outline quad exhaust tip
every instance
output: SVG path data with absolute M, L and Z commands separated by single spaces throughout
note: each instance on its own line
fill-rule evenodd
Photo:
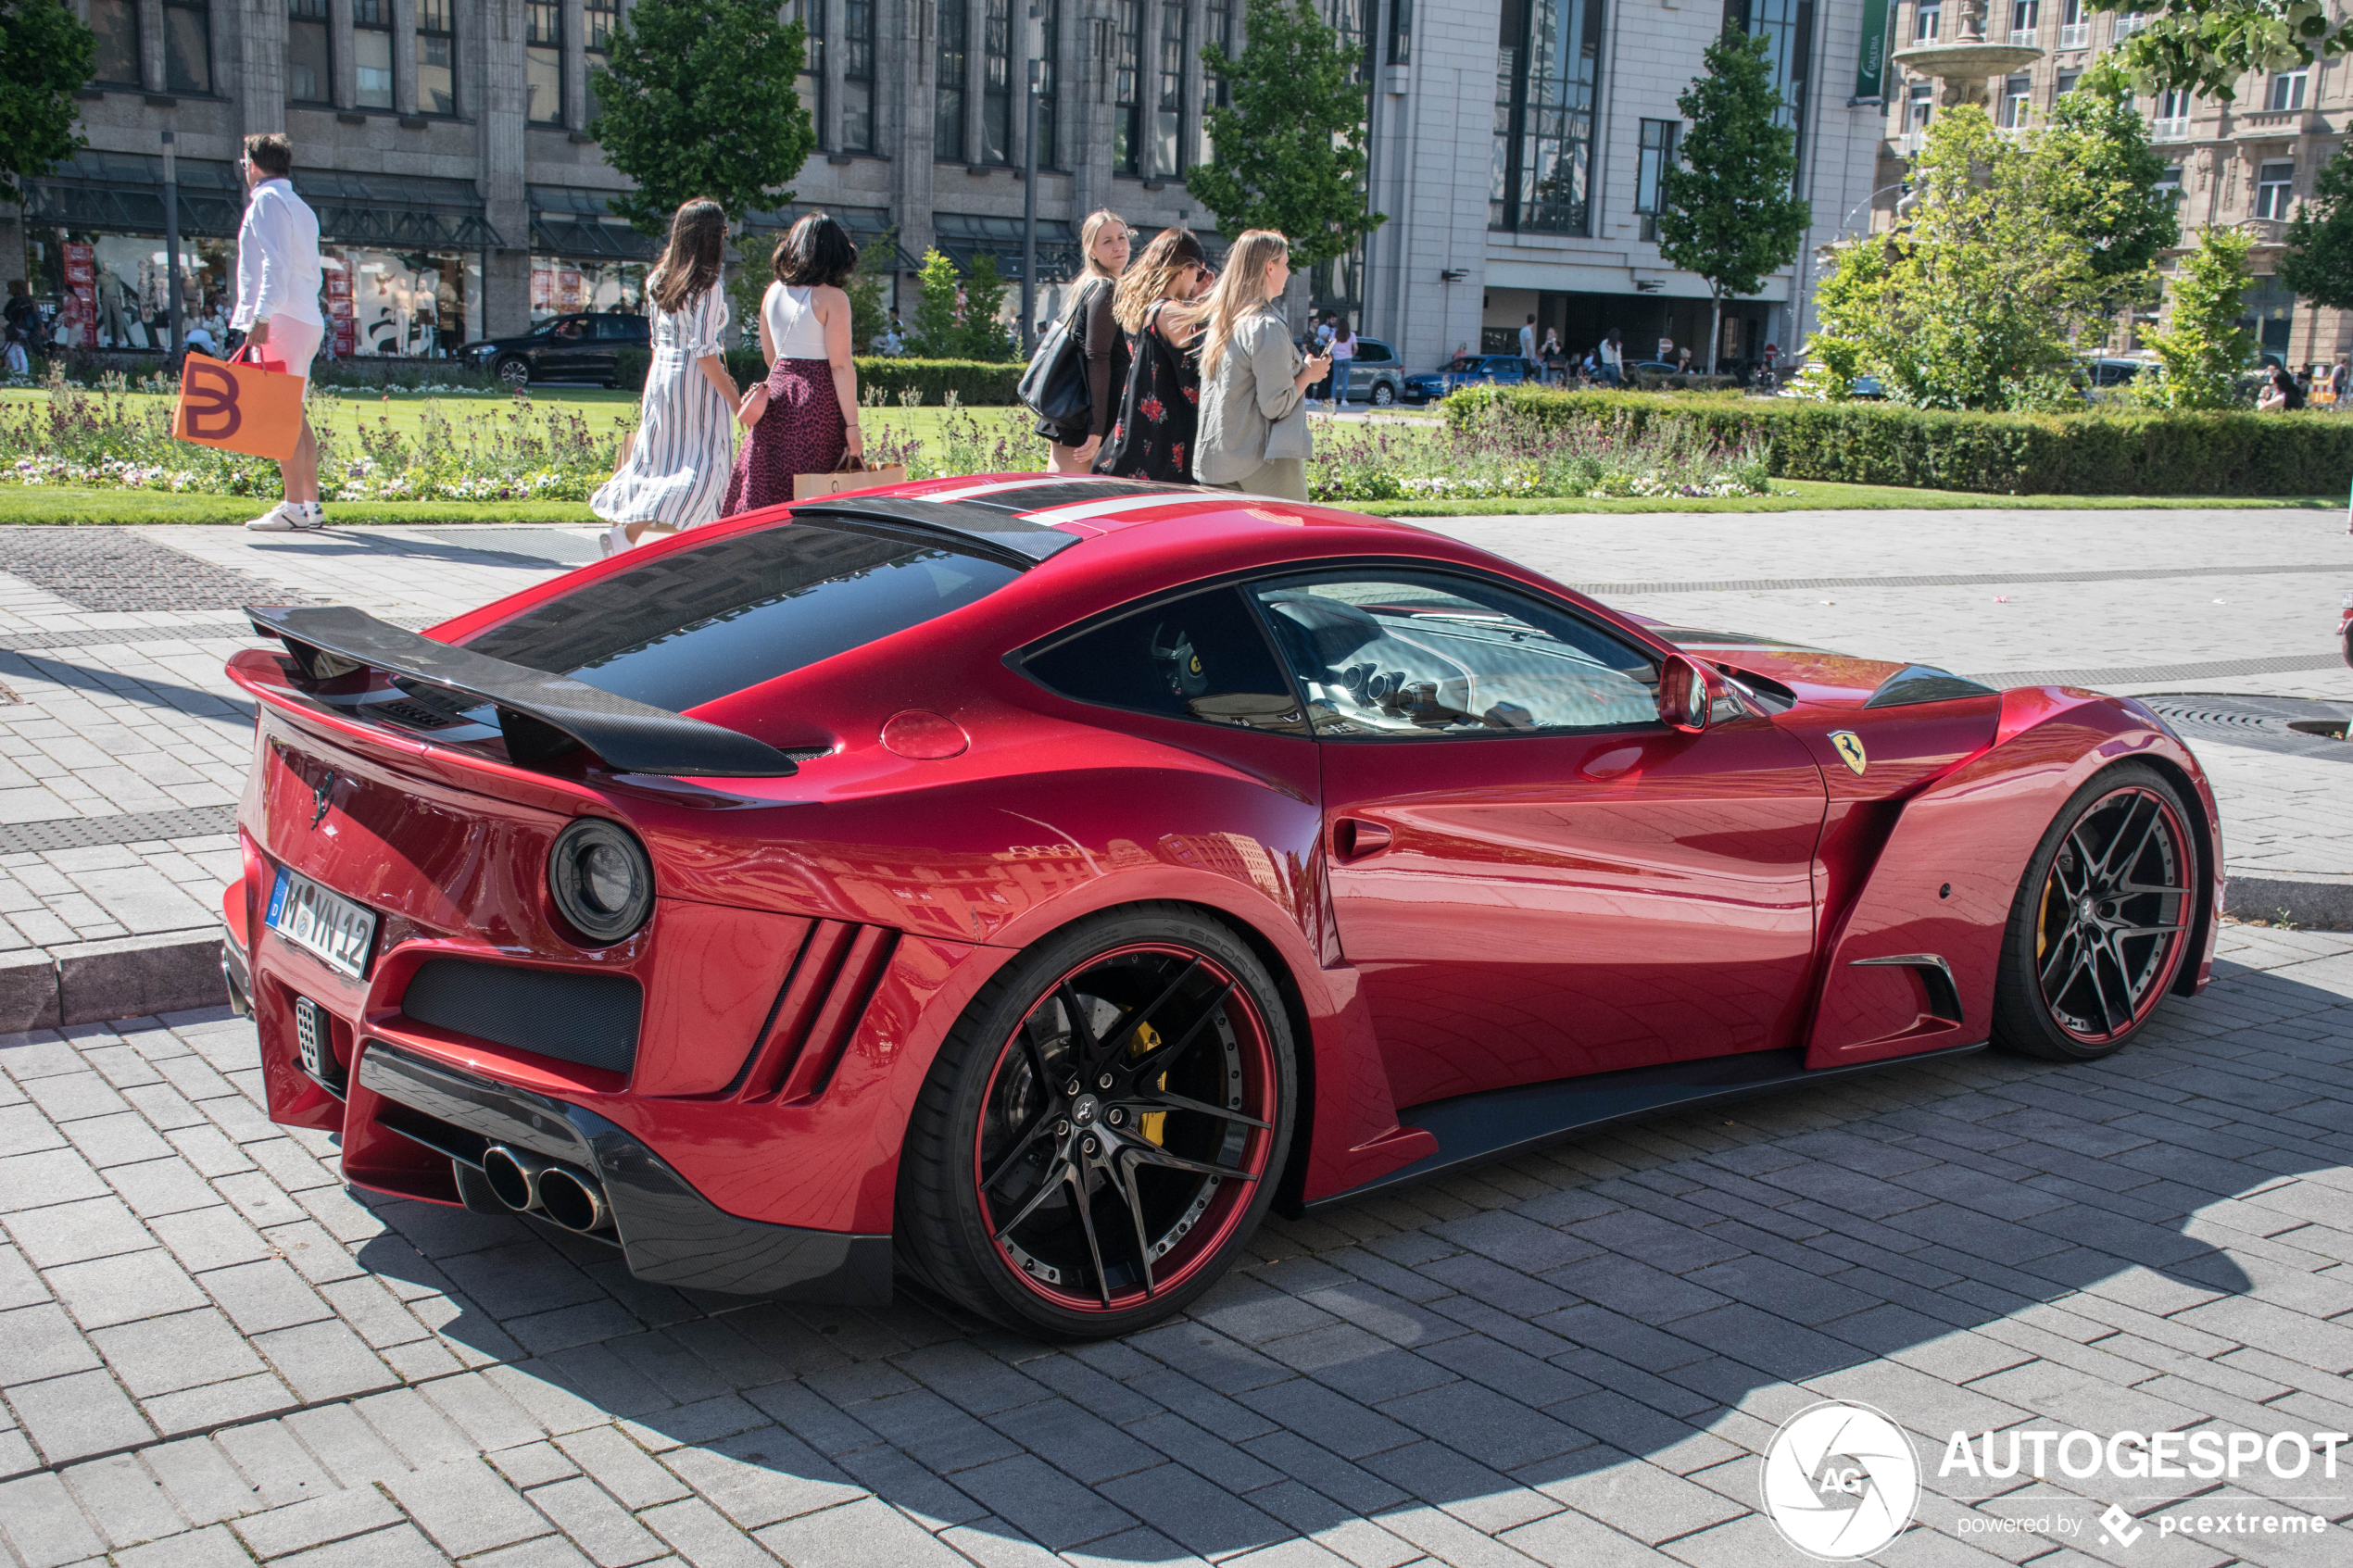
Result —
M 585 1233 L 604 1229 L 610 1221 L 610 1206 L 599 1184 L 569 1167 L 504 1146 L 494 1146 L 485 1150 L 481 1162 L 486 1183 L 499 1201 L 519 1212 L 536 1213 L 571 1231 Z

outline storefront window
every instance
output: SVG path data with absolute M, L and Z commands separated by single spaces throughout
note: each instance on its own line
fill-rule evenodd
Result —
M 141 85 L 138 14 L 133 0 L 92 0 L 89 22 L 97 39 L 93 80 L 101 83 L 136 88 Z
M 287 50 L 287 85 L 291 102 L 325 105 L 333 103 L 333 81 L 330 22 L 326 0 L 290 0 Z
M 212 83 L 209 58 L 208 16 L 205 0 L 169 0 L 164 8 L 165 76 L 167 91 L 176 94 L 210 94 Z
M 359 247 L 332 246 L 321 248 L 325 311 L 333 329 L 328 341 L 335 357 L 447 358 L 464 341 L 480 335 L 480 263 L 472 254 L 396 252 Z
M 527 120 L 539 123 L 560 123 L 563 118 L 561 8 L 554 0 L 530 0 L 525 7 L 527 21 L 526 54 Z
M 416 14 L 415 113 L 453 116 L 458 111 L 455 93 L 457 48 L 450 0 L 418 0 Z
M 536 256 L 532 258 L 530 313 L 535 326 L 555 316 L 582 311 L 643 314 L 643 283 L 647 267 L 641 263 L 590 261 Z
M 169 268 L 162 236 L 136 236 L 41 228 L 28 232 L 27 259 L 51 345 L 115 350 L 163 350 L 169 346 Z M 235 289 L 233 240 L 182 237 L 181 248 L 182 333 L 205 330 L 217 348 L 224 340 Z
M 394 107 L 392 15 L 389 0 L 353 0 L 354 35 L 353 45 L 356 72 L 356 104 L 358 107 L 389 109 Z

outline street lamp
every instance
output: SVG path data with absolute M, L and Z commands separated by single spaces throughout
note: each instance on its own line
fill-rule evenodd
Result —
M 1026 356 L 1036 351 L 1036 313 L 1038 134 L 1042 70 L 1042 19 L 1040 0 L 1029 0 L 1024 34 L 1026 74 L 1026 130 L 1024 139 L 1024 201 L 1022 254 L 1021 339 Z
M 168 302 L 168 356 L 178 354 L 182 345 L 182 295 L 174 134 L 170 129 L 160 132 L 162 158 Z

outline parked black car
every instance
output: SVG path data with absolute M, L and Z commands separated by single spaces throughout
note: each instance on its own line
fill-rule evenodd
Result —
M 649 349 L 649 322 L 642 314 L 575 313 L 556 317 L 524 334 L 473 343 L 460 348 L 458 358 L 468 369 L 489 370 L 514 386 L 536 381 L 584 381 L 610 386 L 616 383 L 615 355 L 623 349 Z

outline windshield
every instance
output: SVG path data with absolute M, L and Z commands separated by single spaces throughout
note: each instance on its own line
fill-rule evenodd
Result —
M 472 651 L 536 670 L 567 674 L 598 689 L 672 711 L 683 711 L 914 626 L 980 599 L 1020 574 L 1012 567 L 937 546 L 866 535 L 803 521 L 764 529 L 654 558 L 633 570 L 588 582 L 477 636 L 466 645 Z

